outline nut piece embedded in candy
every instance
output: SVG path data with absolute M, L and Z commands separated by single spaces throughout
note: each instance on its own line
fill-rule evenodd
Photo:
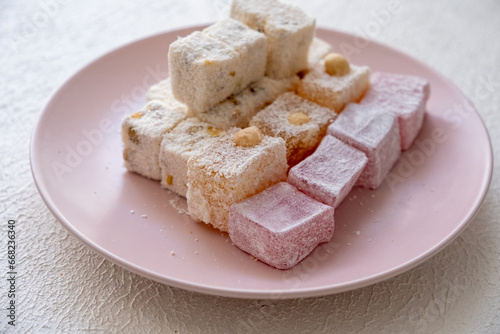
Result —
M 289 115 L 288 120 L 290 124 L 295 125 L 302 125 L 310 122 L 310 119 L 308 115 L 304 113 L 299 111 L 300 112 L 296 112 Z
M 139 141 L 138 136 L 135 130 L 131 127 L 128 131 L 128 135 L 131 141 L 135 144 L 139 144 Z
M 345 57 L 340 54 L 336 53 L 331 53 L 326 55 L 324 59 L 325 67 L 326 72 L 330 75 L 342 76 L 348 74 L 350 71 L 350 67 L 348 62 Z
M 211 137 L 219 137 L 224 131 L 222 129 L 211 127 L 213 126 L 209 126 L 207 129 L 207 131 Z
M 262 135 L 260 131 L 257 127 L 253 126 L 252 126 L 241 130 L 235 133 L 233 137 L 233 141 L 237 146 L 248 147 L 254 146 L 259 144 L 263 139 Z
M 133 114 L 132 113 L 131 118 L 138 119 L 142 117 L 143 115 L 143 113 L 139 112 L 137 112 Z

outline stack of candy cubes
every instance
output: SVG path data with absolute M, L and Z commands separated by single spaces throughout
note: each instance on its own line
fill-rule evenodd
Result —
M 277 269 L 289 269 L 306 257 L 319 243 L 330 241 L 335 229 L 334 217 L 335 209 L 355 186 L 371 189 L 379 187 L 404 150 L 409 148 L 422 127 L 430 87 L 426 80 L 412 76 L 379 72 L 371 75 L 369 67 L 350 64 L 342 55 L 333 53 L 329 44 L 315 37 L 315 21 L 298 8 L 275 0 L 233 0 L 230 17 L 203 30 L 182 38 L 171 44 L 169 52 L 169 77 L 152 87 L 147 93 L 148 103 L 144 108 L 124 119 L 122 126 L 123 152 L 126 169 L 159 182 L 162 187 L 186 198 L 189 213 L 195 221 L 202 222 L 228 233 L 235 246 Z

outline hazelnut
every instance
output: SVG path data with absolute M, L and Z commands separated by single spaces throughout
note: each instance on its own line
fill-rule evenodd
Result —
M 263 139 L 263 137 L 260 131 L 257 127 L 253 126 L 246 128 L 239 131 L 233 136 L 233 141 L 237 146 L 248 147 L 254 146 L 259 144 Z
M 348 62 L 345 57 L 339 54 L 335 53 L 331 53 L 326 55 L 324 59 L 325 67 L 326 72 L 330 75 L 342 76 L 348 74 L 350 71 L 350 67 Z
M 132 113 L 131 118 L 138 119 L 142 117 L 143 115 L 143 113 L 139 112 L 137 112 L 133 114 Z
M 300 112 L 295 112 L 291 114 L 290 114 L 288 118 L 289 123 L 293 125 L 302 125 L 307 123 L 310 122 L 310 119 L 308 115 L 304 113 Z
M 173 181 L 173 176 L 171 175 L 167 175 L 166 181 L 167 185 L 172 185 Z

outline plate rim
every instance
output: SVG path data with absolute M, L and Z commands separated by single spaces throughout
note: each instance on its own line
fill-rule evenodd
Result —
M 323 296 L 345 292 L 369 286 L 399 275 L 418 266 L 440 252 L 465 230 L 480 210 L 488 193 L 491 184 L 494 167 L 494 154 L 490 135 L 483 119 L 473 103 L 459 90 L 457 86 L 438 71 L 410 55 L 393 47 L 372 39 L 367 39 L 372 44 L 381 47 L 408 58 L 426 68 L 438 77 L 472 105 L 487 138 L 488 149 L 486 173 L 483 177 L 483 182 L 475 202 L 471 205 L 468 215 L 441 241 L 418 256 L 395 267 L 382 272 L 345 283 L 311 288 L 303 288 L 296 290 L 276 290 L 254 289 L 250 290 L 230 288 L 201 284 L 164 276 L 156 273 L 146 268 L 136 268 L 134 264 L 108 251 L 91 240 L 72 225 L 52 201 L 42 178 L 42 173 L 36 162 L 35 155 L 36 138 L 42 131 L 42 121 L 60 91 L 93 64 L 120 51 L 125 48 L 148 39 L 156 38 L 166 34 L 188 32 L 202 29 L 211 23 L 205 23 L 176 28 L 140 37 L 116 47 L 93 59 L 78 69 L 52 92 L 37 120 L 31 135 L 29 151 L 31 174 L 37 189 L 44 203 L 51 213 L 63 226 L 69 232 L 86 246 L 113 263 L 133 273 L 159 283 L 190 291 L 216 296 L 250 299 L 262 298 L 271 299 L 285 299 Z M 318 26 L 316 30 L 325 33 L 341 34 L 345 37 L 355 37 L 356 35 L 336 29 Z

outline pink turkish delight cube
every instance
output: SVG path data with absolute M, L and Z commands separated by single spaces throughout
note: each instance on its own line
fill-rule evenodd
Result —
M 333 207 L 337 207 L 350 191 L 358 179 L 367 163 L 366 155 L 362 152 L 344 143 L 333 136 L 327 135 L 323 139 L 316 151 L 310 156 L 294 167 L 290 170 L 287 181 L 298 189 L 316 200 Z
M 365 153 L 368 160 L 367 164 L 364 169 L 355 185 L 371 189 L 375 189 L 379 187 L 401 154 L 401 147 L 398 120 L 394 114 L 386 112 L 382 108 L 375 104 L 371 105 L 349 104 L 339 116 L 336 121 L 328 127 L 327 133 L 334 136 L 349 145 Z
M 371 87 L 367 92 L 361 103 L 364 104 L 375 104 L 396 115 L 398 118 L 401 140 L 401 149 L 406 150 L 409 148 L 418 134 L 422 126 L 425 114 L 425 106 L 430 94 L 430 89 L 428 81 L 422 78 L 408 75 L 396 74 L 380 72 L 375 72 L 371 78 Z
M 334 230 L 334 209 L 315 200 L 298 191 L 295 187 L 285 182 L 281 182 L 248 199 L 231 206 L 229 216 L 229 234 L 231 239 L 236 246 L 260 260 L 278 269 L 288 269 L 294 266 L 308 255 L 319 244 L 330 240 Z

